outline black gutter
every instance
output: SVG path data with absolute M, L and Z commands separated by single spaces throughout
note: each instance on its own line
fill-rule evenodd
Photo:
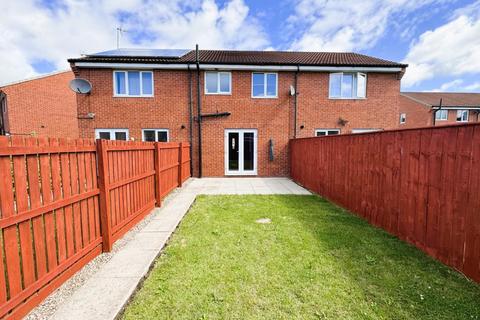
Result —
M 438 109 L 434 109 L 433 116 L 433 126 L 436 126 L 436 113 L 440 110 L 442 109 L 442 99 L 441 97 Z
M 197 107 L 198 135 L 198 158 L 199 174 L 199 178 L 203 177 L 202 176 L 202 135 L 201 124 L 202 120 L 201 113 L 201 95 L 200 88 L 201 90 L 200 83 L 200 70 L 199 51 L 199 47 L 197 43 L 196 48 L 196 56 L 197 78 Z
M 294 94 L 294 138 L 296 138 L 297 134 L 297 91 L 298 75 L 300 67 L 297 64 L 297 69 L 295 73 L 294 86 L 295 93 Z
M 190 157 L 192 157 L 193 151 L 193 81 L 192 72 L 190 68 L 190 66 L 188 66 L 189 80 L 189 129 Z M 190 171 L 192 175 L 193 173 L 193 161 L 190 161 Z
M 206 118 L 223 117 L 229 116 L 232 114 L 229 112 L 217 112 L 215 113 L 201 114 L 200 118 Z

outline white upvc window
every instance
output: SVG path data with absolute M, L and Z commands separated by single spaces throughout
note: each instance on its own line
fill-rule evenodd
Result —
M 168 142 L 169 140 L 169 130 L 167 129 L 142 129 L 142 141 L 159 142 Z
M 219 95 L 224 94 L 231 94 L 232 81 L 231 80 L 231 72 L 222 72 L 207 71 L 205 74 L 205 94 L 215 94 Z
M 457 122 L 468 122 L 469 115 L 469 111 L 467 110 L 457 110 Z
M 270 73 L 252 72 L 252 98 L 278 98 L 278 73 Z
M 329 86 L 329 99 L 361 99 L 366 98 L 367 75 L 363 73 L 339 72 L 341 73 L 330 73 Z
M 129 130 L 127 129 L 116 129 L 106 128 L 104 129 L 95 129 L 95 135 L 96 139 L 115 140 L 123 140 L 125 141 L 129 139 Z
M 374 132 L 381 131 L 384 129 L 372 128 L 360 128 L 356 129 L 352 129 L 352 133 L 363 133 Z
M 315 132 L 315 136 L 320 137 L 318 136 L 336 135 L 340 134 L 340 129 L 316 129 Z
M 114 97 L 153 97 L 154 86 L 153 73 L 152 71 L 118 70 L 113 72 L 114 93 Z
M 448 120 L 448 110 L 440 109 L 441 110 L 437 110 L 435 114 L 435 120 L 440 121 L 444 121 Z
M 406 113 L 401 113 L 400 116 L 400 124 L 405 124 L 406 122 Z

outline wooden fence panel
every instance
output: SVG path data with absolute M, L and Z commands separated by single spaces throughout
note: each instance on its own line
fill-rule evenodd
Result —
M 86 239 L 81 246 L 73 247 L 69 239 L 73 239 L 73 231 L 81 225 L 67 227 L 75 221 L 66 218 L 66 210 L 76 203 L 92 201 L 98 197 L 99 191 L 96 184 L 90 183 L 71 193 L 71 176 L 76 177 L 95 174 L 95 147 L 93 141 L 82 141 L 81 145 L 56 139 L 14 137 L 10 139 L 0 136 L 0 207 L 1 211 L 0 226 L 3 237 L 4 252 L 0 251 L 1 258 L 5 265 L 0 264 L 0 317 L 19 318 L 60 285 L 54 280 L 64 277 L 85 264 L 99 253 L 101 241 L 100 233 L 95 231 L 97 236 Z M 85 206 L 82 211 L 72 211 L 72 215 L 82 220 L 86 218 L 90 211 L 94 214 L 96 208 Z M 82 167 L 90 170 L 78 170 L 79 160 Z M 87 166 L 86 158 L 90 159 Z
M 102 234 L 109 239 L 104 242 L 104 251 L 110 251 L 114 242 L 124 234 L 155 207 L 155 179 L 154 156 L 155 147 L 153 143 L 143 142 L 134 142 L 99 140 L 97 143 L 98 147 L 101 196 L 101 211 L 103 227 Z
M 480 123 L 440 127 L 399 130 L 361 134 L 297 139 L 291 140 L 290 147 L 291 177 L 300 184 L 361 216 L 373 224 L 413 244 L 430 255 L 464 273 L 476 281 L 480 280 Z
M 185 143 L 170 144 L 114 141 L 75 140 L 14 137 L 0 137 L 0 262 L 0 318 L 21 318 L 88 262 L 104 251 L 111 250 L 113 243 L 154 208 L 157 194 L 163 197 L 190 177 L 190 164 L 189 145 Z

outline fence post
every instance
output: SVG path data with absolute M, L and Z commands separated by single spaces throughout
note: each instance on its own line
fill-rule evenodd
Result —
M 160 173 L 161 175 L 160 169 L 161 171 L 160 164 L 160 145 L 157 141 L 153 144 L 155 145 L 154 158 L 155 178 L 155 191 L 156 207 L 161 207 L 161 192 Z
M 110 252 L 112 249 L 112 234 L 110 216 L 110 203 L 109 180 L 108 173 L 109 175 L 108 167 L 107 146 L 108 140 L 96 140 L 96 144 L 98 161 L 98 182 L 100 193 L 100 214 L 101 228 L 102 242 L 103 252 Z
M 183 168 L 183 142 L 180 142 L 179 145 L 179 160 L 178 177 L 178 187 L 182 187 Z

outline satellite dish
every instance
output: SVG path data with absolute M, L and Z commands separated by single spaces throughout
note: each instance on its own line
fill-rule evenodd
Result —
M 75 92 L 78 93 L 82 94 L 86 94 L 90 93 L 92 86 L 90 82 L 88 80 L 80 78 L 76 78 L 72 80 L 71 80 L 69 84 L 70 89 Z
M 293 96 L 294 96 L 296 92 L 295 93 L 295 89 L 294 86 L 290 85 L 290 95 Z

